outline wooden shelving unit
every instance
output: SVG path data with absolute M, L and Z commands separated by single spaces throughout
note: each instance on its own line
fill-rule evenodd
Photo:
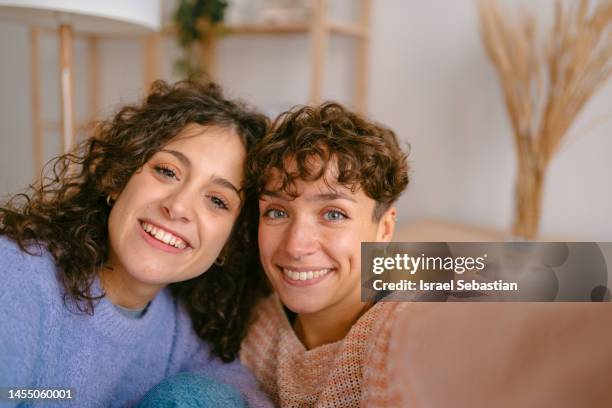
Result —
M 350 37 L 357 41 L 357 50 L 354 63 L 355 70 L 354 87 L 354 98 L 353 105 L 356 111 L 364 113 L 366 106 L 366 98 L 369 52 L 371 0 L 355 0 L 358 8 L 358 23 L 347 23 L 330 19 L 327 12 L 329 0 L 313 0 L 312 15 L 310 21 L 302 24 L 267 25 L 255 24 L 229 25 L 219 27 L 219 32 L 224 34 L 220 37 L 209 39 L 203 46 L 204 50 L 203 63 L 210 76 L 214 78 L 217 71 L 216 44 L 223 35 L 273 35 L 310 35 L 311 71 L 309 101 L 314 104 L 320 103 L 322 99 L 326 54 L 330 35 L 342 35 Z M 163 35 L 175 35 L 174 27 L 170 26 L 162 30 Z M 160 63 L 152 59 L 144 62 L 146 66 L 156 66 Z M 145 77 L 145 86 L 151 83 L 155 76 Z M 158 42 L 161 37 L 154 34 Z
M 367 67 L 369 58 L 371 0 L 355 0 L 358 9 L 358 22 L 348 23 L 330 19 L 328 13 L 328 0 L 313 0 L 313 10 L 310 21 L 303 24 L 254 24 L 226 25 L 218 28 L 223 35 L 207 39 L 201 45 L 203 52 L 203 62 L 207 72 L 214 80 L 217 70 L 216 48 L 219 40 L 227 36 L 249 36 L 308 35 L 310 39 L 310 74 L 309 101 L 313 104 L 321 103 L 323 96 L 323 87 L 327 52 L 330 35 L 341 35 L 353 38 L 357 43 L 354 63 L 353 100 L 352 105 L 357 112 L 364 112 L 366 108 L 368 71 Z M 143 44 L 143 85 L 146 90 L 153 81 L 161 77 L 162 55 L 162 41 L 164 37 L 175 36 L 175 28 L 167 25 L 161 32 L 153 33 L 144 36 L 111 34 L 94 36 L 75 33 L 75 37 L 86 38 L 88 43 L 89 91 L 89 111 L 93 120 L 99 106 L 99 89 L 98 78 L 99 53 L 98 46 L 100 40 L 141 40 Z M 38 68 L 39 42 L 37 38 L 41 35 L 56 35 L 55 31 L 32 28 L 30 35 L 30 43 L 32 63 L 31 75 L 33 126 L 33 155 L 36 174 L 40 174 L 43 162 L 43 131 L 48 130 L 59 130 L 59 122 L 42 122 L 40 100 L 40 82 Z

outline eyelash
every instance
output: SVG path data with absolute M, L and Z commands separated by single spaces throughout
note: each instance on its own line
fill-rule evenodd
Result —
M 271 217 L 270 213 L 273 212 L 280 212 L 284 214 L 286 217 L 286 213 L 285 211 L 274 208 L 271 208 L 267 210 L 263 213 L 264 218 L 265 217 L 273 220 L 281 218 L 282 217 Z
M 337 222 L 350 218 L 344 212 L 338 209 L 332 209 L 325 211 L 324 216 L 331 213 L 340 214 L 342 218 L 333 220 L 331 219 L 325 219 L 328 221 L 333 222 Z
M 212 204 L 216 207 L 223 210 L 229 210 L 229 206 L 227 202 L 221 198 L 217 196 L 210 196 L 209 198 Z
M 324 212 L 324 218 L 330 222 L 339 222 L 349 218 L 346 213 L 338 209 L 331 209 Z M 271 208 L 266 210 L 263 214 L 264 217 L 274 220 L 286 217 L 286 212 L 282 210 L 275 208 Z M 325 218 L 325 214 L 326 215 L 331 213 L 338 214 L 342 217 L 339 219 L 329 219 Z M 283 216 L 272 217 L 270 213 L 275 212 L 283 213 Z
M 176 172 L 167 166 L 165 165 L 154 165 L 154 170 L 161 175 L 166 178 L 170 178 L 177 179 Z
M 154 167 L 155 171 L 165 178 L 175 179 L 178 180 L 177 176 L 175 171 L 165 165 L 155 165 Z M 208 196 L 212 204 L 217 208 L 224 210 L 229 210 L 229 204 L 223 199 L 217 196 Z

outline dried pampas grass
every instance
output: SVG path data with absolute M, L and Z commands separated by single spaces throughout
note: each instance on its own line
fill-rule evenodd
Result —
M 480 17 L 482 37 L 489 57 L 496 69 L 501 83 L 517 149 L 518 163 L 518 177 L 516 187 L 516 213 L 513 234 L 530 239 L 536 238 L 539 224 L 543 184 L 547 167 L 575 119 L 589 99 L 606 81 L 612 72 L 612 0 L 589 1 L 585 0 L 564 2 L 556 0 L 554 4 L 554 21 L 550 29 L 542 33 L 538 31 L 538 23 L 534 14 L 523 10 L 521 15 L 512 16 L 495 0 L 479 0 Z

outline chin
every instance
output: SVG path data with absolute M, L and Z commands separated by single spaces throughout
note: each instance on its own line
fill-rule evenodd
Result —
M 290 297 L 290 299 L 287 299 L 280 295 L 281 300 L 286 307 L 293 312 L 297 314 L 309 314 L 316 313 L 324 309 L 326 306 L 319 301 L 313 301 L 313 299 L 301 299 L 294 297 Z
M 141 267 L 137 273 L 130 273 L 131 276 L 138 281 L 144 284 L 157 285 L 166 285 L 173 282 L 169 280 L 170 278 L 164 271 L 154 267 L 153 268 Z

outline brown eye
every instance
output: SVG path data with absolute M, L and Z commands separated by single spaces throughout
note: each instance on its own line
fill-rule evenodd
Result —
M 212 196 L 211 195 L 210 200 L 213 204 L 215 206 L 218 208 L 225 210 L 228 210 L 229 208 L 228 204 L 222 199 L 216 196 Z
M 163 165 L 157 165 L 155 166 L 154 167 L 155 171 L 161 175 L 166 178 L 177 179 L 178 179 L 175 172 L 171 169 L 170 168 Z

